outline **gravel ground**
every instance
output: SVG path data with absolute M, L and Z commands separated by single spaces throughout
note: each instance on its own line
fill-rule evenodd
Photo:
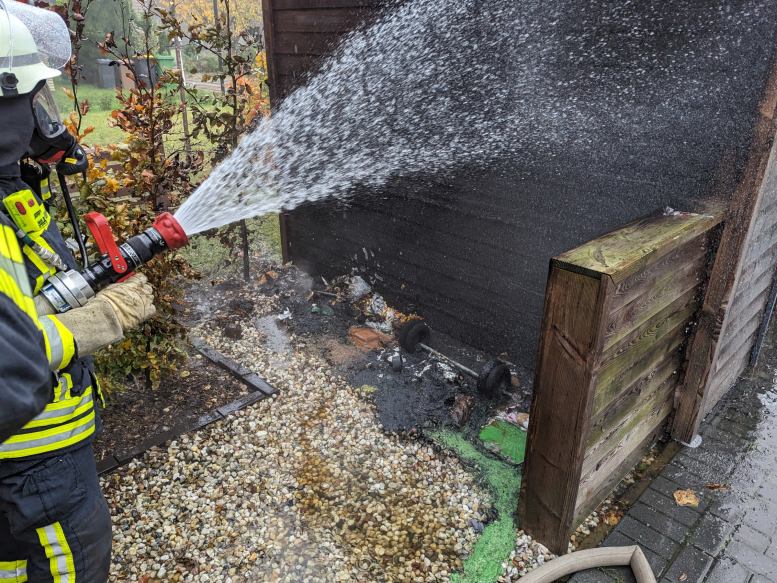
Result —
M 290 352 L 282 357 L 286 367 L 278 367 L 279 356 L 266 348 L 262 333 L 247 325 L 240 341 L 227 340 L 208 325 L 198 333 L 215 347 L 263 375 L 281 393 L 198 433 L 181 437 L 166 450 L 156 449 L 104 479 L 104 487 L 114 518 L 114 559 L 111 581 L 447 581 L 452 570 L 460 569 L 476 538 L 471 522 L 488 520 L 489 496 L 456 458 L 420 440 L 383 433 L 368 398 L 333 374 L 325 361 L 306 352 L 303 339 L 290 338 Z M 273 313 L 272 299 L 266 298 L 256 317 Z

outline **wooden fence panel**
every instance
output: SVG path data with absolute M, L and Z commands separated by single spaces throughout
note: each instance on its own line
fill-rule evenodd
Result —
M 761 277 L 772 279 L 776 260 L 774 235 L 777 228 L 777 143 L 774 136 L 777 123 L 777 67 L 773 66 L 771 75 L 763 92 L 744 170 L 731 198 L 721 239 L 695 334 L 688 355 L 687 372 L 680 392 L 671 435 L 681 442 L 690 443 L 697 433 L 702 419 L 727 391 L 746 367 L 767 299 L 766 291 L 749 302 L 741 297 L 750 294 L 752 283 Z
M 556 257 L 551 261 L 532 407 L 520 512 L 522 527 L 556 553 L 566 552 L 568 537 L 575 525 L 602 501 L 664 429 L 672 411 L 690 322 L 696 316 L 710 254 L 711 240 L 721 220 L 721 212 L 706 214 L 678 213 L 648 217 Z

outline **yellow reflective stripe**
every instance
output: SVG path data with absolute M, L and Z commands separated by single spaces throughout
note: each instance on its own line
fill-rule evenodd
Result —
M 56 408 L 47 406 L 42 413 L 26 424 L 23 429 L 29 429 L 57 425 L 78 417 L 93 407 L 94 405 L 90 390 L 80 399 L 73 399 L 76 403 L 69 404 L 65 402 L 55 404 L 61 407 Z M 38 435 L 36 433 L 24 435 Z M 61 405 L 69 405 L 62 408 Z
M 50 187 L 49 178 L 45 178 L 40 181 L 41 198 L 45 201 L 51 197 L 51 191 Z
M 94 383 L 97 395 L 99 399 L 101 405 L 104 410 L 106 407 L 106 403 L 104 394 L 101 387 L 98 379 L 94 375 L 93 377 Z
M 17 561 L 0 561 L 0 583 L 23 583 L 28 580 L 27 573 L 27 560 L 19 560 Z
M 62 362 L 64 358 L 64 347 L 56 326 L 52 320 L 44 316 L 39 321 L 46 343 L 46 349 L 48 362 L 51 370 L 55 371 L 62 368 Z
M 89 386 L 80 396 L 71 396 L 69 392 L 73 385 L 71 380 L 69 385 L 65 389 L 65 393 L 60 393 L 60 398 L 53 401 L 48 404 L 45 409 L 46 411 L 51 410 L 60 410 L 68 408 L 75 404 L 77 404 L 88 396 L 91 396 L 93 392 L 93 387 Z M 63 374 L 61 380 L 65 375 Z
M 78 443 L 90 437 L 95 432 L 94 411 L 88 417 L 81 421 L 81 423 L 88 422 L 88 425 L 82 425 L 76 428 L 68 438 L 56 440 L 51 440 L 45 443 L 31 447 L 15 449 L 6 449 L 6 445 L 0 445 L 0 460 L 7 459 L 18 459 L 61 450 Z
M 75 342 L 72 333 L 61 322 L 56 316 L 51 315 L 47 315 L 40 318 L 41 327 L 49 344 L 48 358 L 52 370 L 59 370 L 68 366 L 72 360 L 75 354 Z
M 37 295 L 49 276 L 56 273 L 56 268 L 50 266 L 39 257 L 32 249 L 25 245 L 22 250 L 24 254 L 40 273 L 36 278 L 35 286 L 33 291 L 33 295 Z M 40 244 L 38 240 L 35 241 Z
M 7 296 L 15 305 L 23 310 L 24 296 L 15 279 L 9 274 L 4 265 L 0 264 L 0 292 Z
M 23 261 L 15 233 L 12 228 L 5 225 L 0 225 L 0 229 L 2 236 L 0 239 L 0 254 L 17 263 L 22 263 Z
M 8 445 L 23 443 L 39 440 L 44 438 L 55 437 L 61 434 L 69 433 L 78 428 L 94 420 L 94 412 L 83 418 L 70 423 L 42 431 L 38 431 L 30 433 L 22 433 L 9 437 L 0 447 L 0 449 Z
M 83 418 L 73 422 L 50 430 L 13 436 L 0 446 L 0 460 L 25 457 L 62 449 L 84 440 L 92 435 L 95 430 L 95 413 L 93 409 L 88 415 Z
M 37 319 L 26 270 L 24 266 L 20 248 L 14 232 L 10 227 L 3 225 L 0 228 L 0 273 L 5 273 L 6 277 L 0 284 L 0 291 L 4 292 L 17 305 L 34 320 Z
M 53 583 L 76 583 L 76 576 L 73 555 L 62 528 L 60 522 L 56 522 L 50 525 L 36 529 L 41 545 L 44 549 L 46 556 L 49 560 L 50 572 L 53 578 Z
M 0 292 L 8 296 L 10 300 L 32 320 L 37 324 L 38 320 L 35 309 L 34 302 L 30 296 L 26 294 L 24 285 L 19 285 L 19 281 L 13 271 L 16 265 L 10 262 L 5 258 L 0 257 Z M 27 282 L 26 275 L 24 275 L 23 283 Z

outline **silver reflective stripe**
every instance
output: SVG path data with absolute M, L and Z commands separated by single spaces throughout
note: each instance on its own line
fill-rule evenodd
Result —
M 65 408 L 59 409 L 45 410 L 34 418 L 30 423 L 37 421 L 44 420 L 66 416 L 72 416 L 76 410 L 86 404 L 89 404 L 93 402 L 91 391 L 76 404 Z
M 12 260 L 4 256 L 0 255 L 0 269 L 6 272 L 13 279 L 17 282 L 21 291 L 26 295 L 31 295 L 31 293 L 28 276 L 23 265 Z
M 29 54 L 10 56 L 0 57 L 0 67 L 6 68 L 33 65 L 41 62 L 40 55 L 37 53 L 29 53 Z
M 71 581 L 70 570 L 67 559 L 71 558 L 71 552 L 69 548 L 63 548 L 58 536 L 55 523 L 38 529 L 40 539 L 41 530 L 45 535 L 46 542 L 45 547 L 46 555 L 50 562 L 50 570 L 55 583 L 75 583 L 75 581 Z
M 59 331 L 54 323 L 48 317 L 42 317 L 39 321 L 48 339 L 50 348 L 50 366 L 51 370 L 58 370 L 63 362 L 64 356 L 64 346 Z
M 20 560 L 18 561 L 0 561 L 0 583 L 6 583 L 4 582 L 14 583 L 26 580 L 27 578 L 26 560 Z
M 53 445 L 55 445 L 93 430 L 95 426 L 95 414 L 93 409 L 87 416 L 71 423 L 77 424 L 80 421 L 84 422 L 69 430 L 36 439 L 34 439 L 36 432 L 19 434 L 12 437 L 0 446 L 0 458 L 4 454 Z M 31 439 L 21 440 L 28 437 Z M 10 439 L 14 442 L 9 443 Z M 48 431 L 44 429 L 41 431 Z

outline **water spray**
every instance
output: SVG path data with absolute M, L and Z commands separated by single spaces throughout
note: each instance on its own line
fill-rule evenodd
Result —
M 127 277 L 135 270 L 159 254 L 167 250 L 176 250 L 188 244 L 188 237 L 178 221 L 168 212 L 161 213 L 143 233 L 132 237 L 119 246 L 116 242 L 109 223 L 101 213 L 91 212 L 85 215 L 85 221 L 102 256 L 95 264 L 87 266 L 80 271 L 74 270 L 62 271 L 50 277 L 40 292 L 46 298 L 56 312 L 60 313 L 83 306 L 102 289 Z

